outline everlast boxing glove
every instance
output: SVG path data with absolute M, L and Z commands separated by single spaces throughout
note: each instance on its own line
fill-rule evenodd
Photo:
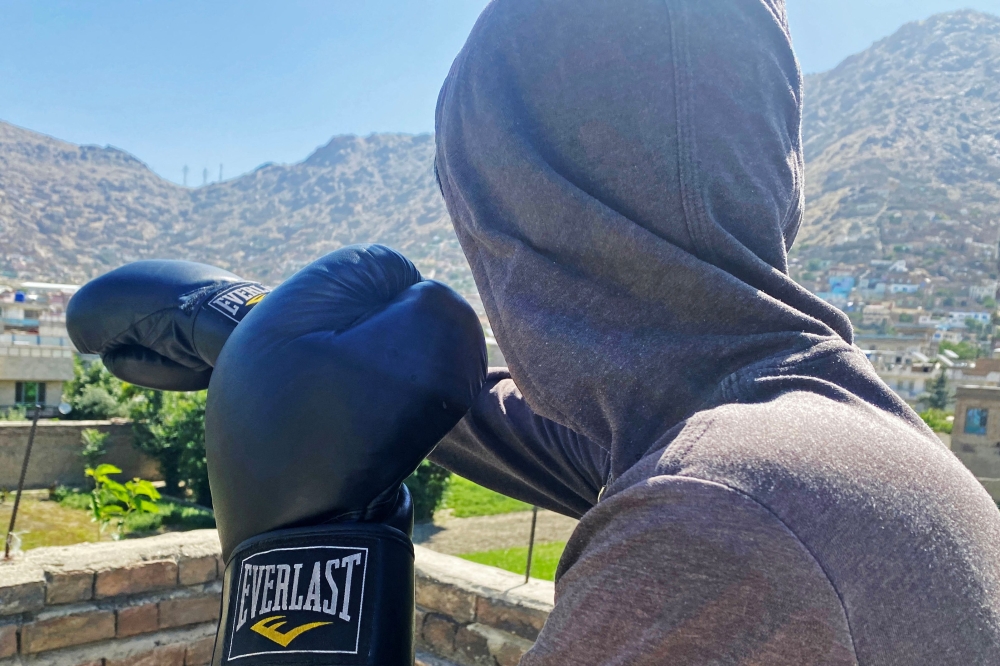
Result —
M 223 269 L 187 261 L 141 261 L 126 265 L 88 282 L 71 299 L 67 309 L 67 326 L 71 340 L 80 352 L 100 355 L 106 367 L 117 377 L 140 386 L 165 390 L 199 390 L 207 387 L 215 361 L 229 335 L 246 314 L 269 290 L 258 283 L 246 281 Z
M 483 385 L 486 369 L 485 341 L 477 315 L 461 297 L 439 282 L 423 281 L 414 266 L 402 256 L 382 246 L 352 246 L 333 253 L 308 266 L 274 290 L 235 329 L 219 357 L 210 384 L 206 418 L 206 445 L 215 512 L 226 563 L 222 616 L 212 664 L 354 664 L 398 666 L 413 664 L 413 549 L 407 534 L 410 507 L 401 483 L 467 411 Z

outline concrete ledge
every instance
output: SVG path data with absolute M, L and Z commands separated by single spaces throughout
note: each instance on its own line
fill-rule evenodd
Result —
M 222 571 L 219 540 L 216 530 L 200 530 L 132 540 L 30 550 L 13 562 L 0 563 L 0 665 L 77 666 L 202 666 L 210 661 L 220 604 Z M 536 638 L 553 606 L 554 584 L 533 579 L 525 585 L 521 576 L 439 553 L 417 546 L 415 635 L 420 666 L 515 666 Z

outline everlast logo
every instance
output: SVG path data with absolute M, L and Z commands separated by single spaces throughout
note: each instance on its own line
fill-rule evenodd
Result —
M 238 577 L 234 576 L 229 607 L 236 611 L 226 657 L 230 661 L 253 655 L 304 653 L 357 654 L 359 649 L 368 549 L 330 546 L 271 549 L 249 556 L 241 562 Z
M 212 308 L 237 322 L 241 321 L 253 306 L 260 302 L 269 291 L 261 285 L 252 283 L 242 283 L 223 290 L 207 303 Z

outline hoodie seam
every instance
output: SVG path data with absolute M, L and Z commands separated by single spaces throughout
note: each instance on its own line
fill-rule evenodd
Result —
M 682 50 L 676 24 L 678 22 L 670 8 L 668 0 L 663 0 L 663 5 L 667 20 L 671 52 L 670 64 L 673 76 L 673 83 L 676 136 L 678 145 L 677 162 L 678 181 L 684 215 L 684 223 L 692 243 L 697 250 L 699 255 L 706 254 L 714 259 L 714 254 L 705 245 L 698 222 L 695 206 L 687 192 L 686 184 L 690 180 L 687 166 L 691 151 L 690 146 L 691 140 L 688 129 L 688 83 L 684 73 L 689 65 L 686 50 Z
M 841 607 L 847 628 L 855 663 L 860 664 L 856 643 L 849 613 L 842 594 L 829 573 L 815 553 L 789 525 L 768 505 L 744 490 L 723 482 L 703 478 L 696 476 L 684 474 L 672 474 L 677 478 L 684 478 L 721 487 L 746 498 L 765 510 L 788 531 L 809 555 L 823 574 L 837 598 Z

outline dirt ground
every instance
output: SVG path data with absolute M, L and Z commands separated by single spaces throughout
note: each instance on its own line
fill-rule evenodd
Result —
M 528 542 L 532 515 L 530 511 L 487 516 L 464 518 L 453 518 L 448 510 L 436 512 L 433 524 L 415 525 L 413 542 L 437 551 L 448 554 L 458 554 L 526 546 Z M 539 510 L 536 531 L 536 543 L 567 541 L 578 521 L 546 510 Z

